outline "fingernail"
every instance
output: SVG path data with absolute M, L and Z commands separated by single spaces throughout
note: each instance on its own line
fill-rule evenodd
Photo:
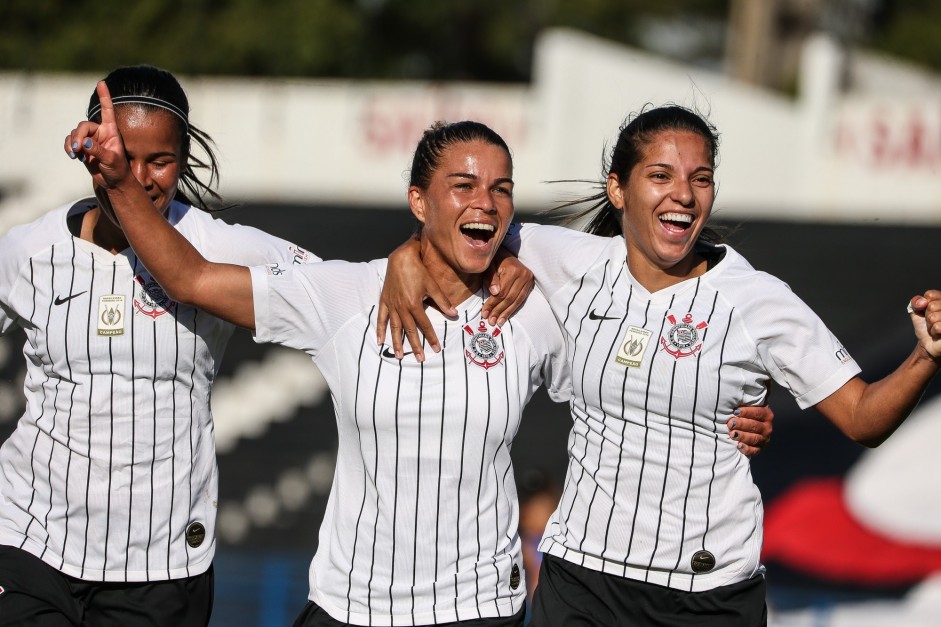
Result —
M 84 154 L 82 154 L 78 157 L 81 162 L 85 162 L 85 158 L 86 158 Z
M 743 450 L 744 448 L 744 444 L 739 444 L 737 448 L 740 450 Z
M 732 421 L 731 423 L 731 427 L 734 428 L 737 426 L 737 422 L 736 421 Z
M 501 326 L 506 322 L 506 318 L 504 317 L 502 317 L 497 320 L 497 326 Z
M 80 147 L 79 146 L 78 142 L 73 142 L 71 146 L 72 150 L 76 150 Z
M 440 345 L 436 344 L 435 344 L 433 346 L 432 344 L 432 348 L 436 353 L 440 352 Z
M 732 437 L 734 439 L 738 439 L 739 437 L 739 433 L 736 431 L 737 432 L 733 432 Z
M 85 148 L 88 149 L 92 147 L 92 141 L 90 138 L 85 140 L 84 145 Z
M 733 415 L 737 415 L 736 416 L 740 415 L 741 412 L 740 409 L 736 409 L 733 411 Z
M 70 151 L 68 154 L 71 159 L 75 159 L 75 155 L 76 156 L 74 152 Z

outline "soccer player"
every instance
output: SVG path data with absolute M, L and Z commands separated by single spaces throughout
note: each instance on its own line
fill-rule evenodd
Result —
M 588 234 L 556 226 L 524 225 L 510 229 L 507 244 L 533 272 L 565 334 L 573 384 L 572 429 L 569 440 L 569 466 L 563 494 L 540 545 L 544 557 L 534 599 L 532 625 L 760 625 L 766 622 L 764 570 L 759 560 L 762 535 L 762 502 L 746 461 L 725 434 L 724 419 L 736 405 L 763 405 L 770 379 L 790 390 L 801 407 L 814 406 L 852 440 L 874 447 L 890 435 L 909 414 L 941 364 L 941 291 L 929 291 L 910 300 L 910 314 L 917 341 L 914 351 L 890 376 L 869 385 L 859 378 L 856 362 L 816 315 L 782 281 L 753 269 L 732 247 L 712 241 L 704 229 L 714 202 L 718 138 L 714 128 L 696 113 L 678 106 L 646 109 L 622 127 L 597 195 L 571 204 L 588 206 L 577 218 L 588 218 Z M 402 249 L 402 259 L 414 257 L 413 244 Z
M 310 600 L 296 625 L 474 624 L 498 627 L 522 625 L 526 592 L 518 532 L 518 508 L 510 449 L 525 403 L 542 383 L 557 400 L 566 400 L 570 391 L 562 335 L 544 299 L 535 292 L 503 327 L 493 327 L 482 313 L 486 293 L 483 277 L 513 217 L 512 161 L 506 143 L 488 127 L 474 122 L 436 125 L 425 133 L 414 155 L 408 204 L 421 225 L 424 262 L 456 305 L 454 318 L 432 311 L 442 348 L 423 361 L 397 359 L 388 346 L 376 345 L 376 308 L 386 260 L 365 263 L 327 262 L 295 269 L 276 263 L 251 268 L 210 262 L 159 217 L 145 191 L 129 172 L 118 127 L 110 121 L 107 88 L 101 85 L 102 125 L 78 127 L 71 136 L 98 186 L 106 194 L 134 249 L 171 297 L 252 330 L 258 341 L 277 342 L 309 352 L 328 382 L 337 414 L 339 439 L 335 478 L 310 574 Z
M 0 622 L 4 625 L 110 625 L 205 626 L 212 608 L 217 482 L 210 389 L 234 325 L 169 297 L 132 251 L 98 184 L 94 196 L 66 204 L 36 221 L 10 230 L 0 241 L 0 333 L 18 325 L 26 332 L 26 410 L 0 451 Z M 190 121 L 187 96 L 174 76 L 152 66 L 118 67 L 104 79 L 113 94 L 112 122 L 123 138 L 129 170 L 157 218 L 213 260 L 249 264 L 275 263 L 284 268 L 319 260 L 294 244 L 251 228 L 223 223 L 205 212 L 218 173 L 210 138 Z M 93 93 L 83 128 L 95 128 L 101 118 L 101 104 Z M 198 178 L 201 166 L 209 170 L 208 182 Z

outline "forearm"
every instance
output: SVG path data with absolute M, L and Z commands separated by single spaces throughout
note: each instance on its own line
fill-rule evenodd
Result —
M 921 346 L 917 346 L 910 356 L 892 373 L 881 380 L 868 384 L 859 379 L 854 379 L 838 392 L 818 405 L 819 409 L 826 415 L 849 437 L 859 443 L 869 447 L 879 446 L 902 424 L 918 403 L 928 385 L 939 369 L 939 361 L 927 354 Z
M 150 273 L 173 300 L 196 306 L 240 326 L 254 329 L 254 315 L 250 276 L 247 268 L 224 264 L 215 264 L 206 260 L 193 245 L 160 214 L 141 185 L 131 176 L 107 190 L 107 198 L 132 248 Z

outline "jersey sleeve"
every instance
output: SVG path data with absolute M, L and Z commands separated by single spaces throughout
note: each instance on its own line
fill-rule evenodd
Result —
M 21 229 L 17 229 L 0 238 L 0 335 L 5 334 L 14 326 L 18 317 L 12 309 L 12 297 L 14 289 L 20 277 L 20 267 L 24 259 L 22 248 L 19 244 L 22 240 L 16 236 Z
M 261 343 L 274 343 L 305 351 L 316 359 L 320 351 L 343 326 L 378 302 L 380 281 L 375 263 L 353 263 L 342 261 L 329 261 L 321 263 L 286 268 L 277 263 L 250 268 L 255 314 L 255 341 Z
M 189 214 L 185 219 L 191 219 L 195 226 L 180 230 L 186 235 L 188 230 L 194 228 L 198 235 L 198 242 L 193 242 L 200 250 L 201 254 L 210 261 L 248 266 L 252 266 L 278 263 L 283 267 L 309 264 L 321 261 L 319 257 L 308 251 L 298 245 L 255 228 L 238 224 L 230 224 L 202 212 L 194 208 L 189 208 Z
M 606 253 L 611 243 L 611 238 L 604 238 L 565 227 L 527 223 L 514 223 L 508 231 L 502 244 L 533 272 L 538 286 L 549 299 L 560 289 L 566 285 L 575 277 L 579 277 L 596 262 L 598 258 Z
M 744 314 L 744 322 L 749 333 L 755 340 L 759 357 L 774 380 L 790 391 L 802 409 L 815 405 L 835 392 L 861 370 L 850 354 L 814 311 L 808 306 L 782 282 L 773 279 L 772 281 L 756 281 L 753 292 L 758 295 Z
M 533 391 L 541 385 L 545 386 L 549 396 L 554 402 L 568 402 L 572 395 L 572 386 L 568 359 L 564 337 L 560 327 L 541 291 L 537 287 L 527 300 L 525 306 L 515 317 L 522 325 L 531 345 L 534 356 L 533 362 L 538 366 L 532 374 Z

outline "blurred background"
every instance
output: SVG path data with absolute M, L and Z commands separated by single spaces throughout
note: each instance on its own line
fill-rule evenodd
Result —
M 150 63 L 174 71 L 191 97 L 191 120 L 215 138 L 221 158 L 223 197 L 236 205 L 221 216 L 286 237 L 326 258 L 362 260 L 385 256 L 413 227 L 404 200 L 410 154 L 423 129 L 435 120 L 480 119 L 504 135 L 514 152 L 517 207 L 521 220 L 545 221 L 539 212 L 585 189 L 546 181 L 599 178 L 602 156 L 627 114 L 671 101 L 694 107 L 712 119 L 722 133 L 716 222 L 735 228 L 730 240 L 756 267 L 783 278 L 833 329 L 872 380 L 888 373 L 910 352 L 914 340 L 904 305 L 913 294 L 941 284 L 941 4 L 931 0 L 476 0 L 151 0 L 129 3 L 47 0 L 4 0 L 0 16 L 0 233 L 91 191 L 84 169 L 62 156 L 61 139 L 82 118 L 95 82 L 118 64 Z M 936 625 L 941 611 L 941 494 L 936 446 L 941 440 L 941 384 L 935 382 L 916 414 L 883 446 L 870 452 L 846 440 L 813 410 L 800 412 L 788 393 L 774 389 L 771 402 L 776 415 L 772 445 L 751 463 L 766 504 L 766 549 L 772 626 Z M 220 469 L 215 625 L 289 625 L 306 600 L 307 573 L 333 472 L 336 426 L 325 384 L 304 354 L 253 344 L 248 333 L 238 333 L 230 346 L 213 396 Z M 528 535 L 564 477 L 568 411 L 541 395 L 529 406 L 514 452 Z M 0 440 L 8 436 L 23 409 L 21 335 L 0 336 Z

